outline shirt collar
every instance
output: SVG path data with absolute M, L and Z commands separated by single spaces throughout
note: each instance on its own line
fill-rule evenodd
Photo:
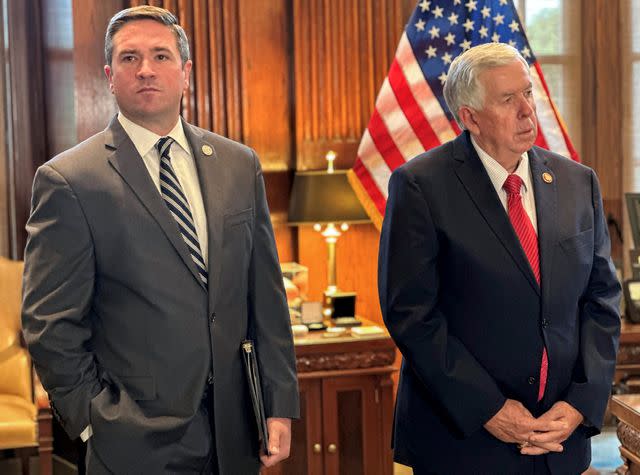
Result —
M 155 146 L 161 136 L 135 123 L 119 112 L 117 117 L 124 130 L 130 138 L 141 157 L 147 155 Z M 181 119 L 179 116 L 176 124 L 170 132 L 166 136 L 171 137 L 190 157 L 191 155 L 189 144 L 184 131 Z
M 493 184 L 496 189 L 502 189 L 503 185 L 510 173 L 498 162 L 481 148 L 476 142 L 472 136 L 470 136 L 472 144 L 485 168 L 486 169 Z M 525 151 L 521 156 L 521 159 L 516 169 L 513 173 L 517 175 L 521 178 L 525 188 L 525 192 L 529 191 L 531 182 L 531 174 L 529 164 L 528 152 Z

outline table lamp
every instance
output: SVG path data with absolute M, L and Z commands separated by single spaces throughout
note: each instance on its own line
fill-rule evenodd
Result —
M 324 292 L 325 300 L 325 312 L 327 308 L 332 317 L 343 316 L 338 314 L 354 312 L 355 308 L 355 292 L 342 292 L 337 288 L 336 271 L 336 246 L 338 239 L 348 228 L 349 224 L 371 222 L 369 218 L 348 181 L 346 170 L 335 170 L 333 164 L 337 154 L 331 150 L 325 155 L 328 162 L 327 169 L 322 171 L 313 171 L 297 172 L 294 177 L 290 201 L 288 219 L 290 225 L 311 225 L 324 237 L 327 244 L 327 267 L 328 285 Z M 343 298 L 351 297 L 352 304 L 346 301 L 339 302 L 338 297 Z

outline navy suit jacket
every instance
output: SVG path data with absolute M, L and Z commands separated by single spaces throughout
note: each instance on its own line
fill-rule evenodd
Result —
M 620 287 L 610 257 L 610 244 L 597 177 L 590 168 L 534 146 L 529 152 L 537 216 L 541 278 L 539 287 L 506 212 L 466 132 L 454 140 L 413 159 L 393 172 L 381 238 L 379 261 L 379 293 L 385 323 L 404 356 L 397 397 L 394 434 L 395 460 L 439 473 L 523 473 L 531 469 L 533 457 L 520 455 L 515 445 L 501 442 L 482 427 L 510 398 L 520 401 L 537 417 L 561 399 L 568 402 L 584 415 L 585 421 L 564 444 L 564 453 L 544 455 L 552 473 L 580 474 L 590 463 L 589 437 L 599 431 L 611 389 L 620 327 L 619 309 Z M 537 403 L 540 364 L 544 345 L 549 356 L 548 381 L 543 401 Z M 546 171 L 553 179 L 549 184 L 541 178 Z

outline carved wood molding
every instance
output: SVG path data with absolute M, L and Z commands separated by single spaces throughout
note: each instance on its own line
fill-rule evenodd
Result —
M 631 452 L 636 454 L 640 453 L 640 431 L 623 422 L 619 422 L 617 429 L 617 434 L 618 438 L 623 446 Z
M 640 363 L 640 346 L 636 345 L 620 345 L 617 357 L 617 364 L 629 364 Z
M 395 358 L 395 349 L 383 349 L 379 350 L 356 352 L 350 352 L 330 354 L 321 353 L 301 356 L 296 357 L 297 370 L 299 373 L 315 371 L 339 370 L 368 368 L 392 365 Z

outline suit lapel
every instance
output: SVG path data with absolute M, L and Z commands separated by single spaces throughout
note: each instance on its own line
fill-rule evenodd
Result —
M 556 234 L 557 228 L 557 192 L 555 176 L 547 164 L 547 160 L 543 153 L 540 149 L 532 148 L 529 152 L 529 159 L 536 205 L 541 283 L 543 287 L 543 295 L 545 295 L 551 287 L 551 265 L 553 261 L 553 254 L 557 238 Z M 551 183 L 547 183 L 543 178 L 544 173 L 548 180 L 551 179 Z
M 208 243 L 209 300 L 214 303 L 219 285 L 221 270 L 220 259 L 222 247 L 223 229 L 223 201 L 222 184 L 224 180 L 224 171 L 212 143 L 206 141 L 201 131 L 187 123 L 183 119 L 183 128 L 186 136 L 191 146 L 197 169 L 207 219 Z
M 484 167 L 471 143 L 469 133 L 464 131 L 454 142 L 454 152 L 453 157 L 457 162 L 456 173 L 462 184 L 479 211 L 512 258 L 517 266 L 527 279 L 535 291 L 539 294 L 540 289 L 523 249 L 506 212 Z
M 132 190 L 136 196 L 158 224 L 184 263 L 189 269 L 199 284 L 204 287 L 174 219 L 162 199 L 155 186 L 143 161 L 132 142 L 115 116 L 105 132 L 105 147 L 109 150 L 108 159 L 112 166 Z

